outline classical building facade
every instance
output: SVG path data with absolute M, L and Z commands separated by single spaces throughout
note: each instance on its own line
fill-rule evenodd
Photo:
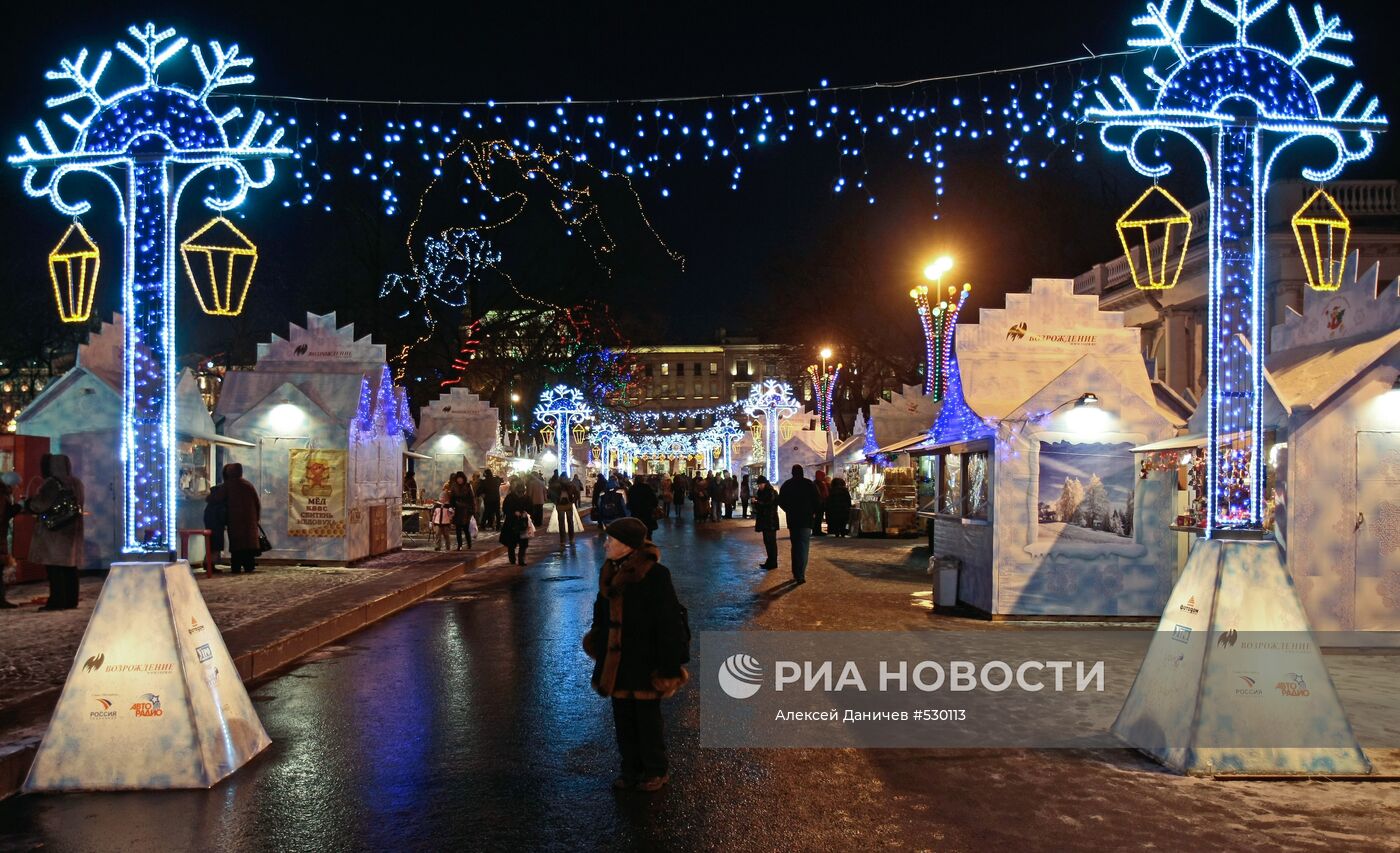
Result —
M 1207 384 L 1204 346 L 1208 307 L 1208 249 L 1207 245 L 1208 205 L 1203 203 L 1191 208 L 1192 234 L 1179 284 L 1170 290 L 1140 291 L 1133 285 L 1126 257 L 1121 256 L 1096 266 L 1075 278 L 1075 293 L 1098 296 L 1101 309 L 1124 311 L 1128 325 L 1140 327 L 1144 358 L 1159 389 L 1168 389 L 1194 409 Z M 1400 180 L 1358 180 L 1329 183 L 1325 187 L 1352 222 L 1349 251 L 1358 251 L 1361 270 L 1380 262 L 1380 281 L 1390 281 L 1400 274 Z M 1281 181 L 1272 187 L 1267 200 L 1268 221 L 1264 285 L 1268 296 L 1265 341 L 1270 340 L 1267 331 L 1283 321 L 1285 310 L 1300 311 L 1306 276 L 1291 223 L 1293 215 L 1319 187 L 1305 181 Z
M 769 378 L 792 382 L 796 394 L 802 393 L 796 372 L 788 362 L 789 348 L 744 339 L 722 338 L 720 343 L 712 344 L 637 347 L 633 352 L 638 364 L 641 402 L 633 411 L 658 413 L 670 416 L 661 418 L 659 425 L 662 432 L 699 430 L 711 426 L 715 418 L 687 413 L 741 401 L 748 397 L 751 388 Z

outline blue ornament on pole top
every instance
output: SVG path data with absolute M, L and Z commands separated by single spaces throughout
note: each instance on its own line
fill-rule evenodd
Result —
M 274 177 L 273 159 L 293 153 L 281 143 L 282 129 L 269 128 L 261 111 L 255 112 L 237 136 L 229 136 L 235 121 L 244 116 L 239 106 L 217 114 L 208 101 L 218 89 L 253 82 L 253 74 L 243 73 L 253 62 L 237 48 L 210 41 L 208 54 L 172 29 L 159 30 L 151 24 L 127 29 L 133 42 L 118 42 L 115 48 L 135 65 L 139 82 L 106 96 L 98 88 L 114 54 L 105 50 L 90 67 L 86 48 L 45 75 L 48 80 L 70 82 L 74 91 L 47 99 L 50 108 L 79 103 L 86 108 L 63 113 L 60 120 L 73 131 L 70 145 L 61 146 L 43 119 L 36 122 L 39 144 L 19 138 L 20 153 L 8 157 L 10 164 L 25 170 L 22 185 L 29 196 L 46 197 L 63 215 L 80 216 L 93 208 L 89 200 L 64 198 L 59 187 L 65 177 L 78 172 L 102 177 L 115 193 L 118 221 L 124 228 L 123 305 L 125 320 L 122 445 L 124 468 L 124 551 L 154 553 L 172 551 L 175 532 L 175 395 L 174 310 L 176 222 L 182 194 L 194 178 L 211 168 L 233 177 L 227 192 L 210 191 L 203 204 L 220 213 L 240 206 L 249 190 L 267 186 Z M 188 48 L 202 79 L 195 88 L 157 82 L 157 71 Z
M 1209 307 L 1209 441 L 1207 529 L 1261 529 L 1264 518 L 1264 475 L 1262 407 L 1265 307 L 1263 293 L 1265 199 L 1277 155 L 1299 140 L 1318 139 L 1331 143 L 1332 155 L 1301 172 L 1309 181 L 1334 180 L 1347 164 L 1370 155 L 1376 134 L 1388 126 L 1375 97 L 1364 99 L 1360 82 L 1340 93 L 1334 73 L 1309 74 L 1307 70 L 1320 65 L 1351 67 L 1350 58 L 1328 49 L 1335 42 L 1350 42 L 1354 36 L 1317 4 L 1308 22 L 1290 5 L 1286 11 L 1298 44 L 1279 50 L 1251 42 L 1251 29 L 1278 4 L 1277 0 L 1237 0 L 1231 7 L 1208 0 L 1200 2 L 1230 37 L 1223 42 L 1198 48 L 1206 39 L 1186 36 L 1195 1 L 1162 0 L 1132 22 L 1155 33 L 1128 41 L 1134 47 L 1169 48 L 1176 62 L 1166 74 L 1146 66 L 1147 93 L 1140 97 L 1120 76 L 1111 77 L 1116 94 L 1096 93 L 1100 105 L 1086 109 L 1087 120 L 1102 124 L 1101 139 L 1110 150 L 1125 154 L 1137 172 L 1157 180 L 1172 170 L 1157 144 L 1164 133 L 1186 139 L 1205 160 L 1211 221 Z
M 534 410 L 534 418 L 553 429 L 560 473 L 565 476 L 571 476 L 573 472 L 571 454 L 571 427 L 584 424 L 594 419 L 592 409 L 584 400 L 582 393 L 578 390 L 561 384 L 545 390 L 541 395 L 540 402 Z
M 801 412 L 801 406 L 793 395 L 791 385 L 775 380 L 765 380 L 762 385 L 753 388 L 744 404 L 744 411 L 751 417 L 764 419 L 764 442 L 766 453 L 766 475 L 775 483 L 781 475 L 778 468 L 779 424 L 780 420 Z

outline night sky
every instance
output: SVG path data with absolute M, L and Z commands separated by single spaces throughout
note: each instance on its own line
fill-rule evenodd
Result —
M 110 49 L 129 23 L 150 19 L 197 39 L 236 42 L 256 59 L 254 93 L 377 100 L 605 99 L 733 93 L 901 80 L 997 69 L 1121 50 L 1140 3 L 920 3 L 808 4 L 792 12 L 757 4 L 575 4 L 550 10 L 541 5 L 471 3 L 450 11 L 425 3 L 31 4 L 8 10 L 0 68 L 10 94 L 0 106 L 6 153 L 45 111 L 42 99 L 56 90 L 41 74 L 80 47 Z M 799 140 L 746 158 L 740 190 L 730 191 L 727 167 L 690 161 L 638 186 L 646 214 L 665 243 L 687 258 L 683 269 L 664 254 L 620 192 L 611 213 L 621 250 L 609 278 L 575 242 L 539 222 L 499 238 L 506 264 L 521 288 L 541 298 L 582 292 L 610 303 L 637 342 L 707 341 L 718 326 L 768 337 L 840 342 L 884 317 L 912 341 L 918 331 L 906 292 L 933 255 L 947 251 L 959 261 L 949 280 L 974 282 L 973 307 L 1001 304 L 1001 293 L 1026 289 L 1032 276 L 1072 276 L 1118 252 L 1112 221 L 1148 183 L 1091 138 L 1081 165 L 1064 156 L 1022 181 L 1004 164 L 1004 140 L 949 150 L 944 203 L 935 207 L 929 168 L 906 160 L 900 149 L 867 146 L 874 206 L 855 193 L 833 194 L 837 165 L 831 146 Z M 368 294 L 382 274 L 408 266 L 403 243 L 409 216 L 379 216 L 372 195 L 351 193 L 331 212 L 279 205 L 293 190 L 282 184 L 250 197 L 243 222 L 263 252 L 246 322 L 204 321 L 181 285 L 181 350 L 216 351 L 237 335 L 259 337 L 310 310 L 341 309 L 370 331 L 380 319 Z M 14 169 L 0 198 L 0 288 L 48 288 L 45 258 L 67 222 L 44 201 L 24 198 Z M 1328 4 L 1358 36 L 1349 50 L 1367 87 L 1393 115 L 1400 95 L 1388 37 L 1395 3 L 1350 0 Z M 110 207 L 84 219 L 107 254 L 99 310 L 117 307 L 117 236 Z M 1347 169 L 1344 179 L 1400 175 L 1394 141 L 1383 135 L 1371 160 Z M 1188 206 L 1202 200 L 1199 169 L 1184 156 L 1174 185 Z M 473 223 L 447 206 L 433 211 L 432 229 Z M 1006 86 L 1002 77 L 945 84 L 967 93 Z M 182 210 L 181 239 L 208 217 L 190 206 Z M 415 198 L 419 188 L 401 184 L 403 198 Z M 26 321 L 8 311 L 3 324 Z

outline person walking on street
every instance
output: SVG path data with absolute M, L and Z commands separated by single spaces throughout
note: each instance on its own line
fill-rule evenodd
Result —
M 226 484 L 220 483 L 212 488 L 206 498 L 206 505 L 203 512 L 203 524 L 210 533 L 208 547 L 211 556 L 210 563 L 212 573 L 223 573 L 216 565 L 225 547 L 226 531 L 228 525 L 226 491 Z
M 530 512 L 532 520 L 537 528 L 544 528 L 544 518 L 543 513 L 547 495 L 546 481 L 536 472 L 531 472 L 527 484 L 527 491 L 531 506 Z
M 692 494 L 694 520 L 698 524 L 709 519 L 710 513 L 710 497 L 707 480 L 697 476 L 693 482 L 693 496 Z
M 724 518 L 730 521 L 734 516 L 734 509 L 739 497 L 738 492 L 738 485 L 736 480 L 731 473 L 725 473 L 722 487 L 724 498 Z
M 453 481 L 449 478 L 443 485 L 438 498 L 433 505 L 431 516 L 434 538 L 434 551 L 451 550 L 451 532 L 453 512 L 451 487 Z
M 525 484 L 516 480 L 503 503 L 500 542 L 507 547 L 508 560 L 512 564 L 525 565 L 525 553 L 528 545 L 532 506 Z
M 575 493 L 573 483 L 568 479 L 561 479 L 555 501 L 555 514 L 558 520 L 559 537 L 561 545 L 566 542 L 566 528 L 567 528 L 567 542 L 573 542 L 575 533 L 575 507 L 579 496 Z
M 657 514 L 658 500 L 656 493 L 646 480 L 639 479 L 632 487 L 628 494 L 627 502 L 629 515 L 643 522 L 648 532 L 648 539 L 658 526 Z
M 453 476 L 450 482 L 450 502 L 453 512 L 452 519 L 456 534 L 456 550 L 462 549 L 464 539 L 468 551 L 472 546 L 472 537 L 470 527 L 475 515 L 475 496 L 464 472 L 458 471 Z
M 755 529 L 762 534 L 766 555 L 765 562 L 758 567 L 770 571 L 778 567 L 777 532 L 779 528 L 778 494 L 766 478 L 760 475 L 757 479 L 758 488 L 754 496 L 754 509 Z
M 12 518 L 19 513 L 19 507 L 14 498 L 14 491 L 22 480 L 17 472 L 10 470 L 0 475 L 0 609 L 11 609 L 17 606 L 6 599 L 4 588 L 4 573 L 13 560 L 9 550 L 9 534 Z
M 45 565 L 49 583 L 49 598 L 41 610 L 60 610 L 77 608 L 79 595 L 78 568 L 85 563 L 84 526 L 85 495 L 81 480 L 72 475 L 69 457 L 62 454 L 44 454 L 40 461 L 40 472 L 44 479 L 36 494 L 27 501 L 26 509 L 39 517 L 34 529 L 28 557 L 31 562 Z
M 813 519 L 813 536 L 825 536 L 822 527 L 823 516 L 829 497 L 829 483 L 825 471 L 819 469 L 815 474 L 813 483 L 817 492 L 818 500 Z
M 742 518 L 747 520 L 750 516 L 750 503 L 752 498 L 752 494 L 749 474 L 745 473 L 740 481 L 739 490 L 739 499 L 741 508 Z
M 596 494 L 595 498 L 597 502 L 594 511 L 594 519 L 598 522 L 600 536 L 605 534 L 607 525 L 626 516 L 627 512 L 625 496 L 612 484 L 604 480 L 601 485 L 602 490 L 601 494 Z
M 223 468 L 224 501 L 226 510 L 228 544 L 230 552 L 230 573 L 237 574 L 241 572 L 252 573 L 256 570 L 255 560 L 260 551 L 261 528 L 260 523 L 261 505 L 257 490 L 252 483 L 243 478 L 243 466 L 239 463 L 228 463 Z
M 852 505 L 851 495 L 844 479 L 838 477 L 831 481 L 826 512 L 829 530 L 836 538 L 844 538 L 848 537 L 849 522 Z
M 659 505 L 663 515 L 669 519 L 674 498 L 673 493 L 673 483 L 672 478 L 668 475 L 663 475 L 660 481 L 659 495 Z
M 792 477 L 783 484 L 779 492 L 778 503 L 786 515 L 791 544 L 793 580 L 798 584 L 804 584 L 808 560 L 813 522 L 815 518 L 819 499 L 816 488 L 811 480 L 806 479 L 801 465 L 792 465 Z
M 613 522 L 607 529 L 606 558 L 600 570 L 598 593 L 594 605 L 592 626 L 583 639 L 583 649 L 594 661 L 591 683 L 597 694 L 611 700 L 621 767 L 613 788 L 658 791 L 670 781 L 660 700 L 674 695 L 690 678 L 684 666 L 689 660 L 690 635 L 686 612 L 676 596 L 669 569 L 659 562 L 659 551 L 647 537 L 647 529 L 640 519 L 628 518 Z

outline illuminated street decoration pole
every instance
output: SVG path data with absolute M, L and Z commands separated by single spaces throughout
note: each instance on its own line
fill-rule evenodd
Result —
M 1335 75 L 1307 76 L 1303 67 L 1321 62 L 1350 68 L 1351 59 L 1324 49 L 1329 41 L 1350 42 L 1353 36 L 1317 5 L 1313 9 L 1314 22 L 1306 25 L 1292 6 L 1287 11 L 1298 46 L 1279 50 L 1250 43 L 1250 30 L 1278 1 L 1237 0 L 1231 7 L 1204 0 L 1201 5 L 1233 30 L 1233 40 L 1201 48 L 1204 39 L 1185 36 L 1194 0 L 1182 0 L 1174 17 L 1172 0 L 1161 0 L 1132 22 L 1156 33 L 1129 41 L 1130 46 L 1169 49 L 1176 61 L 1165 77 L 1149 65 L 1143 70 L 1154 98 L 1147 106 L 1120 77 L 1112 77 L 1117 100 L 1097 92 L 1100 106 L 1087 109 L 1087 119 L 1104 125 L 1100 134 L 1107 148 L 1125 154 L 1136 171 L 1157 180 L 1172 171 L 1160 151 L 1159 139 L 1168 132 L 1186 138 L 1205 160 L 1210 209 L 1209 364 L 1209 438 L 1207 530 L 1262 528 L 1263 523 L 1262 382 L 1265 324 L 1262 272 L 1266 244 L 1264 203 L 1276 157 L 1296 141 L 1321 138 L 1336 152 L 1322 168 L 1303 168 L 1305 178 L 1319 182 L 1335 179 L 1347 163 L 1367 157 L 1386 122 L 1374 97 L 1357 110 L 1362 87 L 1357 82 L 1326 111 L 1318 97 L 1336 83 Z
M 793 396 L 791 386 L 786 383 L 775 380 L 765 380 L 761 387 L 754 387 L 744 404 L 744 410 L 750 417 L 763 419 L 764 429 L 764 447 L 766 451 L 766 475 L 776 483 L 779 478 L 778 460 L 779 440 L 779 420 L 797 414 L 802 408 Z
M 941 402 L 946 395 L 950 373 L 956 369 L 953 350 L 956 326 L 960 312 L 970 294 L 971 287 L 970 283 L 965 283 L 960 290 L 952 286 L 948 287 L 947 296 L 933 311 L 933 337 L 936 349 L 933 372 L 932 397 L 935 402 Z
M 266 187 L 274 176 L 272 159 L 292 153 L 280 144 L 282 129 L 268 130 L 262 111 L 255 112 L 236 139 L 229 138 L 230 125 L 244 114 L 236 106 L 218 115 L 208 102 L 217 89 L 252 82 L 254 76 L 243 72 L 253 60 L 212 41 L 207 54 L 171 29 L 160 31 L 150 24 L 127 30 L 135 43 L 118 42 L 116 48 L 138 68 L 139 83 L 104 97 L 97 89 L 113 55 L 107 50 L 87 70 L 88 51 L 84 50 L 46 74 L 48 80 L 69 82 L 75 90 L 46 100 L 49 108 L 77 102 L 85 108 L 60 116 L 73 132 L 72 144 L 62 148 L 42 119 L 36 123 L 39 147 L 20 137 L 20 153 L 9 157 L 10 164 L 24 169 L 23 188 L 32 197 L 47 197 L 59 212 L 75 218 L 91 210 L 89 201 L 65 198 L 59 190 L 63 178 L 76 172 L 102 177 L 116 194 L 119 221 L 124 229 L 123 306 L 125 321 L 122 436 L 124 533 L 123 546 L 126 552 L 162 553 L 174 549 L 176 495 L 174 306 L 176 225 L 181 196 L 194 178 L 211 169 L 228 179 L 222 192 L 211 183 L 203 203 L 219 213 L 239 207 L 250 189 Z M 187 47 L 203 79 L 196 89 L 157 83 L 157 71 Z
M 744 436 L 745 431 L 734 418 L 724 418 L 716 423 L 711 430 L 722 446 L 722 465 L 725 471 L 733 473 L 733 443 Z
M 561 476 L 572 477 L 571 442 L 571 430 L 574 426 L 583 424 L 593 419 L 592 411 L 579 390 L 563 385 L 558 385 L 544 391 L 534 412 L 535 418 L 553 431 Z

